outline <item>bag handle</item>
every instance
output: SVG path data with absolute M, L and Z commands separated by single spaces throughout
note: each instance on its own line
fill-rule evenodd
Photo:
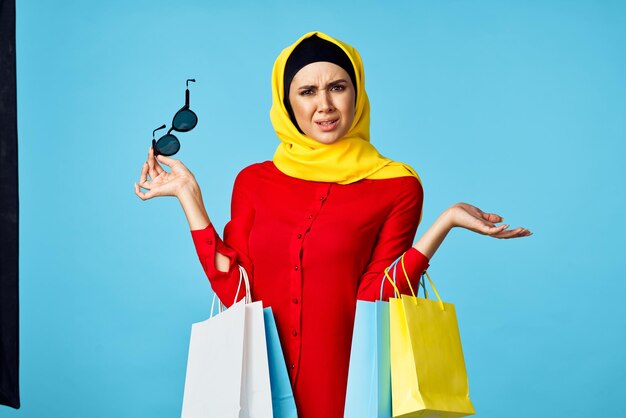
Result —
M 433 281 L 430 277 L 427 271 L 423 271 L 429 281 L 430 285 L 434 292 L 438 300 L 440 306 L 442 310 L 446 310 L 445 309 L 443 302 L 435 286 Z M 411 291 L 413 297 L 416 297 L 409 279 L 404 263 L 404 253 L 400 259 L 400 260 L 404 275 L 407 282 Z M 387 273 L 387 268 L 384 273 L 389 281 L 390 279 Z M 427 294 L 425 286 L 423 285 L 424 291 L 427 299 Z M 397 288 L 394 282 L 392 284 L 397 292 Z M 415 304 L 418 301 L 415 299 Z M 394 264 L 394 270 L 396 267 Z
M 240 274 L 240 278 L 235 298 L 233 304 L 237 302 L 238 297 L 242 282 L 242 280 L 245 284 L 246 293 L 245 294 L 245 303 L 248 303 L 247 304 L 252 302 L 249 280 L 246 270 L 240 265 L 238 265 Z
M 428 291 L 425 285 L 425 283 L 424 279 L 425 273 L 422 273 L 420 280 L 418 284 L 418 293 L 420 284 L 422 288 L 424 293 L 425 299 L 428 299 Z
M 417 297 L 417 296 L 413 289 L 407 273 L 406 270 L 404 262 L 404 257 L 405 253 L 404 252 L 401 258 L 401 264 L 405 278 L 408 284 L 410 290 L 413 297 Z
M 399 263 L 400 258 L 398 258 L 389 266 L 384 270 L 384 274 L 383 278 L 381 282 L 380 291 L 380 295 L 379 300 L 383 300 L 383 290 L 385 281 L 388 280 L 394 288 L 394 294 L 397 298 L 400 294 L 396 284 L 396 268 L 398 261 Z M 393 267 L 393 280 L 389 276 L 389 270 Z
M 240 265 L 238 265 L 240 275 L 237 289 L 233 304 L 237 302 L 241 288 L 242 282 L 245 284 L 246 293 L 244 297 L 244 302 L 247 304 L 252 302 L 250 288 L 249 279 L 246 270 Z M 210 313 L 210 317 L 214 316 L 213 315 L 215 302 L 216 298 L 218 301 L 218 313 L 223 312 L 226 308 L 221 301 L 217 298 L 215 292 L 212 301 Z
M 212 299 L 212 302 L 210 312 L 210 318 L 213 317 L 215 301 L 216 301 L 216 298 L 218 302 L 218 314 L 222 312 L 226 309 L 224 305 L 222 303 L 216 296 L 215 292 L 214 295 Z
M 398 257 L 390 266 L 385 269 L 383 279 L 380 284 L 380 300 L 384 299 L 383 298 L 383 288 L 385 284 L 385 280 L 389 281 L 393 287 L 393 292 L 395 297 L 398 298 L 400 297 L 400 291 L 396 285 L 396 273 L 398 269 L 398 262 L 400 262 L 401 257 Z M 389 270 L 393 269 L 393 280 L 389 275 Z
M 430 277 L 427 271 L 423 271 L 425 272 L 422 274 L 426 275 L 431 287 L 433 290 L 438 300 L 440 306 L 442 310 L 445 310 L 445 308 L 442 300 L 435 286 L 433 281 Z M 426 293 L 425 287 L 424 285 L 424 289 Z
M 409 288 L 413 297 L 417 297 L 415 293 L 409 279 L 404 266 L 404 254 L 394 261 L 389 267 L 385 269 L 384 273 L 386 278 L 391 284 L 394 288 L 395 297 L 399 297 L 400 293 L 399 289 L 397 287 L 396 282 L 396 278 L 397 264 L 400 262 L 402 266 L 405 277 L 409 286 Z M 389 277 L 389 273 L 388 273 L 391 268 L 393 268 L 393 280 Z M 384 280 L 381 284 L 381 300 L 382 298 L 382 291 Z

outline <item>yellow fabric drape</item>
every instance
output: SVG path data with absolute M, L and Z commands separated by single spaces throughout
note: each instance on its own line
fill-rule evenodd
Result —
M 364 71 L 360 55 L 354 48 L 321 32 L 309 32 L 281 52 L 274 64 L 272 75 L 272 106 L 270 112 L 270 118 L 277 135 L 281 142 L 276 150 L 273 160 L 278 169 L 289 176 L 314 181 L 348 184 L 364 179 L 381 179 L 411 176 L 419 178 L 416 172 L 408 165 L 393 161 L 381 155 L 370 142 L 369 132 L 370 120 L 370 109 L 369 102 L 364 86 Z M 355 117 L 351 128 L 343 138 L 332 144 L 322 144 L 299 132 L 292 122 L 283 102 L 284 94 L 284 69 L 288 58 L 296 46 L 303 40 L 314 35 L 336 44 L 348 55 L 355 69 L 356 94 Z

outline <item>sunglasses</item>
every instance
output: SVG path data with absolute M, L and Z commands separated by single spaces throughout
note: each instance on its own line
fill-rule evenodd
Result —
M 180 148 L 180 143 L 177 137 L 170 133 L 174 130 L 178 132 L 187 132 L 193 129 L 197 124 L 198 119 L 196 114 L 191 110 L 189 108 L 189 95 L 188 82 L 195 82 L 195 78 L 186 80 L 185 104 L 174 116 L 171 127 L 166 134 L 157 140 L 155 138 L 156 131 L 166 128 L 165 124 L 153 131 L 152 147 L 153 147 L 155 157 L 158 155 L 170 156 L 176 154 Z

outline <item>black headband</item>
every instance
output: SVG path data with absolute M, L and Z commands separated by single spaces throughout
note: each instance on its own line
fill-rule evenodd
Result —
M 284 98 L 283 102 L 293 123 L 298 129 L 302 133 L 297 124 L 289 99 L 290 84 L 298 71 L 307 65 L 312 63 L 321 61 L 330 62 L 339 66 L 345 70 L 348 74 L 356 91 L 355 73 L 353 65 L 346 53 L 337 45 L 333 43 L 320 38 L 316 34 L 305 39 L 297 45 L 288 58 L 284 70 Z

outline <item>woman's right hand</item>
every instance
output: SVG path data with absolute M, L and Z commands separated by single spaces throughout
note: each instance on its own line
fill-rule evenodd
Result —
M 135 194 L 143 200 L 147 200 L 157 196 L 178 196 L 187 189 L 196 185 L 196 181 L 193 175 L 181 161 L 161 155 L 154 157 L 152 145 L 149 149 L 147 162 L 144 162 L 141 172 L 139 183 L 135 183 Z M 165 171 L 159 163 L 171 168 L 170 172 Z M 147 192 L 140 190 L 146 188 Z

